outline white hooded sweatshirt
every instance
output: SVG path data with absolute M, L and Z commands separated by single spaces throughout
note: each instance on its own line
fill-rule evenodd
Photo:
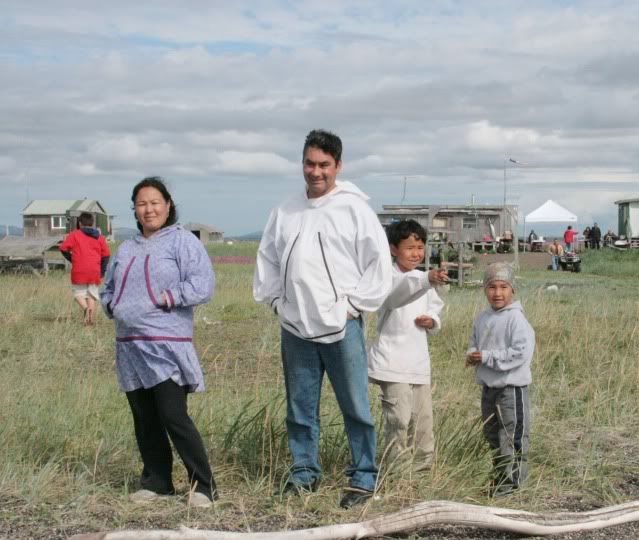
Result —
M 257 257 L 253 286 L 253 293 L 257 302 L 270 305 L 278 315 L 283 328 L 300 338 L 320 343 L 332 343 L 343 339 L 348 313 L 354 316 L 379 309 L 392 287 L 391 258 L 385 233 L 376 215 L 367 203 L 368 197 L 350 182 L 337 181 L 335 188 L 322 197 L 309 199 L 305 191 L 290 198 L 272 211 L 263 234 Z
M 368 357 L 370 379 L 378 381 L 414 384 L 431 384 L 431 370 L 427 336 L 436 334 L 441 328 L 440 314 L 444 304 L 428 280 L 428 274 L 419 270 L 414 270 L 404 273 L 395 265 L 393 269 L 393 287 L 378 313 L 378 336 L 370 349 Z M 427 315 L 432 318 L 435 324 L 433 328 L 428 330 L 418 327 L 414 320 L 421 315 Z

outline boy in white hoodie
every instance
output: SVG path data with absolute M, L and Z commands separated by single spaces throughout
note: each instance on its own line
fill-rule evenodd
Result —
M 475 366 L 476 380 L 482 387 L 481 407 L 484 424 L 484 434 L 493 452 L 493 462 L 495 475 L 491 495 L 496 497 L 510 494 L 526 480 L 528 472 L 529 430 L 530 419 L 528 387 L 532 381 L 531 366 L 535 345 L 535 333 L 525 316 L 520 302 L 514 300 L 514 271 L 508 263 L 494 263 L 487 268 L 483 281 L 485 293 L 490 306 L 476 317 L 466 359 L 466 366 Z
M 435 270 L 426 273 L 415 268 L 424 260 L 426 232 L 414 219 L 392 223 L 387 229 L 391 253 L 395 258 L 392 290 L 378 311 L 378 335 L 369 352 L 369 379 L 381 387 L 386 452 L 388 463 L 412 458 L 413 470 L 418 471 L 429 469 L 434 451 L 433 418 L 430 373 L 430 361 L 427 336 L 436 334 L 441 327 L 440 314 L 444 304 L 431 285 L 448 281 L 445 271 Z

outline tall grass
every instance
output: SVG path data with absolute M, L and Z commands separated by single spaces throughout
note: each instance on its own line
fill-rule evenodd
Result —
M 79 310 L 72 302 L 67 275 L 60 272 L 45 277 L 0 275 L 0 441 L 0 499 L 13 501 L 11 523 L 27 527 L 33 537 L 45 538 L 52 527 L 109 528 L 140 524 L 172 527 L 180 523 L 219 528 L 237 528 L 238 514 L 251 529 L 307 526 L 349 519 L 336 506 L 350 456 L 338 408 L 328 383 L 323 391 L 320 453 L 325 475 L 319 493 L 298 500 L 270 496 L 286 477 L 290 463 L 286 440 L 284 392 L 279 355 L 279 326 L 268 308 L 254 304 L 251 293 L 252 265 L 219 265 L 216 299 L 196 311 L 195 339 L 205 374 L 207 392 L 189 397 L 189 407 L 209 450 L 223 499 L 216 511 L 205 515 L 188 513 L 179 501 L 144 510 L 129 507 L 124 494 L 135 488 L 140 467 L 128 406 L 114 379 L 113 323 L 101 317 L 94 328 L 81 327 Z M 531 461 L 531 478 L 525 490 L 503 503 L 529 509 L 543 509 L 571 497 L 597 505 L 626 498 L 624 479 L 639 474 L 639 364 L 639 286 L 629 266 L 626 274 L 594 275 L 597 253 L 584 262 L 584 273 L 521 272 L 516 294 L 536 332 L 537 346 L 533 365 Z M 431 342 L 436 449 L 432 471 L 417 476 L 386 463 L 380 440 L 380 500 L 371 507 L 374 511 L 392 510 L 409 502 L 436 498 L 484 502 L 490 467 L 490 457 L 481 432 L 479 389 L 470 370 L 462 364 L 474 315 L 486 305 L 481 289 L 453 289 L 445 295 L 444 329 Z M 371 386 L 371 404 L 378 423 L 381 413 L 378 388 Z M 187 490 L 181 463 L 176 458 L 175 477 L 178 490 Z M 375 334 L 373 316 L 366 327 L 369 340 Z M 551 281 L 559 286 L 556 293 L 546 290 Z M 0 513 L 0 527 L 10 518 Z M 600 268 L 612 268 L 609 259 Z
M 634 279 L 639 278 L 639 250 L 635 249 L 629 250 L 618 250 L 611 248 L 606 248 L 599 250 L 586 250 L 580 254 L 582 258 L 582 265 L 585 271 L 589 273 L 605 276 L 628 278 Z

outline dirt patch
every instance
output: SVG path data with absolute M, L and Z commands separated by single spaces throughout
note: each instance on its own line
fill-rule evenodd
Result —
M 519 252 L 519 263 L 522 270 L 545 270 L 550 263 L 550 256 L 546 253 L 541 253 Z M 511 262 L 515 259 L 513 253 L 505 254 L 497 254 L 487 253 L 485 254 L 476 254 L 476 266 L 483 268 L 494 262 Z

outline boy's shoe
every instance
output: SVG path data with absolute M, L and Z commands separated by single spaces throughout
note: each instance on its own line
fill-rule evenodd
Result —
M 296 483 L 290 480 L 285 483 L 284 487 L 275 494 L 281 496 L 294 495 L 303 496 L 317 491 L 319 487 L 319 479 L 315 478 L 311 483 Z
M 192 492 L 189 496 L 187 503 L 190 507 L 201 509 L 207 509 L 213 507 L 213 501 L 209 497 L 202 493 L 198 492 Z
M 349 487 L 344 489 L 344 493 L 341 499 L 340 503 L 340 507 L 344 509 L 348 509 L 354 506 L 356 506 L 364 503 L 373 497 L 374 492 L 369 490 L 353 487 Z
M 141 489 L 129 495 L 129 501 L 136 504 L 148 504 L 155 501 L 168 498 L 168 495 L 161 495 L 157 493 L 150 490 L 145 489 Z
M 508 496 L 512 494 L 516 491 L 517 487 L 511 483 L 503 483 L 496 486 L 492 491 L 490 495 L 493 498 L 499 498 Z

